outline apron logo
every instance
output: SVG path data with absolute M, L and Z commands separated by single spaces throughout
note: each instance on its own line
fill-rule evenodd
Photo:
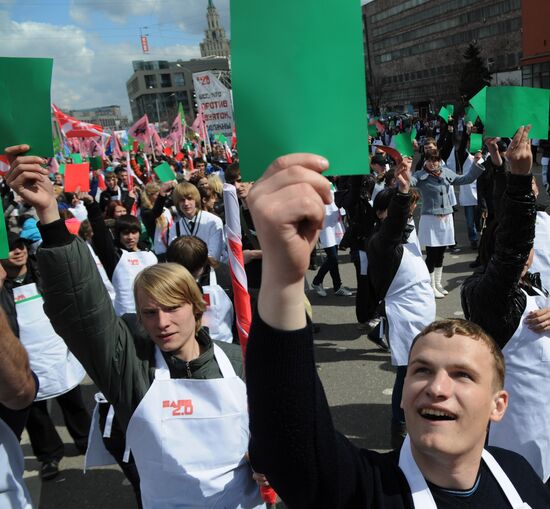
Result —
M 208 294 L 203 294 L 203 299 L 207 307 L 210 307 L 211 305 L 210 295 Z
M 162 408 L 172 409 L 172 416 L 176 416 L 191 415 L 193 414 L 193 407 L 192 400 L 180 400 L 176 401 L 164 400 L 162 403 Z
M 133 266 L 135 266 L 139 265 L 139 259 L 128 259 L 129 264 Z
M 27 298 L 25 295 L 18 295 L 18 296 L 14 298 L 15 303 L 16 302 L 24 300 Z

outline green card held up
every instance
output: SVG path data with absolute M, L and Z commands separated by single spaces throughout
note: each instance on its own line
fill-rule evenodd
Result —
M 60 164 L 58 169 L 58 173 L 62 175 L 64 175 L 65 174 L 66 166 L 65 164 Z
M 375 125 L 374 126 L 373 124 L 368 126 L 368 133 L 371 137 L 376 138 L 378 135 L 378 131 Z
M 406 157 L 413 157 L 414 153 L 413 145 L 410 133 L 400 133 L 394 137 L 394 141 L 396 150 L 398 151 L 401 156 Z
M 0 134 L 1 152 L 6 147 L 25 143 L 31 146 L 29 154 L 44 157 L 53 157 L 53 141 L 51 117 L 51 97 L 50 93 L 53 59 L 41 58 L 20 58 L 0 57 Z
M 474 154 L 482 149 L 483 141 L 482 135 L 480 134 L 472 133 L 470 136 L 470 150 L 469 150 L 471 154 Z
M 486 101 L 487 91 L 489 87 L 486 86 L 481 90 L 473 97 L 469 101 L 471 105 L 475 110 L 479 117 L 482 123 L 485 124 L 486 118 Z
M 101 156 L 94 156 L 89 159 L 90 164 L 90 168 L 93 170 L 98 170 L 102 169 L 103 165 L 102 159 Z
M 7 230 L 6 223 L 4 217 L 4 212 L 1 200 L 0 201 L 0 259 L 7 259 L 9 256 L 9 245 L 7 235 Z
M 154 168 L 154 171 L 162 183 L 171 181 L 176 179 L 176 176 L 170 165 L 165 161 L 158 166 Z
M 492 87 L 487 90 L 487 116 L 485 124 L 485 132 L 487 137 L 513 137 L 520 125 L 532 125 L 528 138 L 548 139 L 549 115 L 549 107 L 550 95 L 546 89 L 508 86 L 510 87 Z
M 448 119 L 450 115 L 450 114 L 446 107 L 442 106 L 438 114 L 438 116 L 442 118 L 445 122 L 446 123 L 448 123 Z
M 311 152 L 326 157 L 330 163 L 329 175 L 360 174 L 368 172 L 368 129 L 361 7 L 361 1 L 324 0 L 321 6 L 317 0 L 279 0 L 275 2 L 252 0 L 231 0 L 232 81 L 241 171 L 244 180 L 256 180 L 276 157 L 293 152 Z M 345 139 L 345 149 L 334 140 Z M 336 40 L 329 34 L 337 34 Z M 331 69 L 326 71 L 328 61 Z
M 474 108 L 472 106 L 468 106 L 466 109 L 465 114 L 465 120 L 466 122 L 470 122 L 475 123 L 478 117 L 478 115 Z
M 453 104 L 449 104 L 445 106 L 450 115 L 453 116 L 454 114 L 454 106 Z
M 74 154 L 70 154 L 70 158 L 71 158 L 74 164 L 79 164 L 83 162 L 81 154 L 76 153 Z
M 75 192 L 78 190 L 82 192 L 89 192 L 90 190 L 89 163 L 84 163 L 82 164 L 66 164 L 65 170 L 64 189 L 67 192 Z

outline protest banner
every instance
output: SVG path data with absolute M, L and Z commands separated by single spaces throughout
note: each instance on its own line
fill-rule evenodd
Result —
M 64 190 L 67 192 L 75 192 L 78 190 L 82 192 L 89 192 L 90 190 L 89 163 L 83 163 L 81 164 L 66 164 L 65 167 Z

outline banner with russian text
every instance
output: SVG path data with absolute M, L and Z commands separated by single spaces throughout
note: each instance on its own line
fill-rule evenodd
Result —
M 222 84 L 210 70 L 193 74 L 194 85 L 199 111 L 202 111 L 207 130 L 211 135 L 222 134 L 227 138 L 231 139 L 234 124 L 232 102 L 230 90 Z

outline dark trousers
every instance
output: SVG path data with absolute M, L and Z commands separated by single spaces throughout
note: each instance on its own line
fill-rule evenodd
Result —
M 335 245 L 329 248 L 325 248 L 326 258 L 313 280 L 313 284 L 317 285 L 322 284 L 325 276 L 329 271 L 330 273 L 335 291 L 341 287 L 341 280 L 338 265 L 338 246 Z
M 56 430 L 48 411 L 47 400 L 33 402 L 26 425 L 34 455 L 41 462 L 48 462 L 54 460 L 60 460 L 64 455 L 64 445 Z M 66 427 L 79 451 L 83 453 L 86 449 L 91 418 L 83 402 L 80 385 L 68 392 L 55 398 L 61 409 Z
M 443 262 L 444 254 L 446 246 L 436 247 L 432 247 L 426 246 L 426 257 L 425 262 L 430 273 L 434 273 L 434 267 L 438 268 L 443 266 Z
M 404 413 L 400 406 L 402 397 L 405 376 L 407 369 L 407 365 L 403 366 L 397 366 L 396 378 L 395 381 L 392 394 L 392 421 L 396 424 L 400 424 L 405 422 L 405 418 Z

